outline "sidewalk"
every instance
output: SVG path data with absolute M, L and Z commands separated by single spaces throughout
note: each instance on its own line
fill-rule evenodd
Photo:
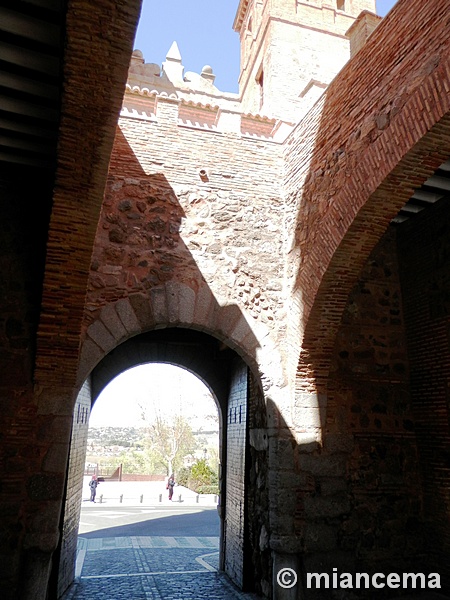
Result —
M 172 501 L 168 500 L 168 492 L 165 486 L 165 482 L 160 481 L 154 482 L 128 482 L 106 481 L 98 484 L 95 503 L 102 503 L 111 506 L 123 505 L 128 506 L 145 506 L 168 505 L 172 503 L 180 503 L 186 506 L 199 506 L 212 507 L 218 504 L 219 498 L 217 495 L 209 494 L 204 494 L 198 495 L 193 491 L 183 486 L 175 485 Z M 90 496 L 90 490 L 88 484 L 91 479 L 91 476 L 85 476 L 83 483 L 83 494 L 82 492 L 83 503 L 89 502 Z

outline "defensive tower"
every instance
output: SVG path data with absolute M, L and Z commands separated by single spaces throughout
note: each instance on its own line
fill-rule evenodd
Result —
M 375 0 L 240 0 L 233 27 L 239 33 L 241 41 L 241 68 L 239 82 L 243 112 L 258 113 L 296 123 L 340 70 L 350 56 L 350 44 L 346 33 L 363 10 L 375 13 Z

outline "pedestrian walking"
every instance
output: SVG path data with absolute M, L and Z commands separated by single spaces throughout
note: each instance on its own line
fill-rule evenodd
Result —
M 98 484 L 97 476 L 93 474 L 91 481 L 89 482 L 90 492 L 90 501 L 95 503 L 96 491 Z
M 174 475 L 172 474 L 169 478 L 167 484 L 167 488 L 169 492 L 169 500 L 172 500 L 173 493 L 173 489 L 175 485 Z

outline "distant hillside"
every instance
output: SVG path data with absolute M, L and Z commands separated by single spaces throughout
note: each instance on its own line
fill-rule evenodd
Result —
M 141 427 L 103 427 L 99 428 L 89 428 L 88 440 L 88 444 L 93 443 L 98 446 L 112 446 L 112 445 L 128 447 L 133 445 L 140 441 L 145 434 L 145 428 Z
M 111 427 L 89 428 L 88 441 L 88 445 L 93 444 L 96 446 L 116 446 L 129 447 L 137 444 L 145 435 L 146 426 L 141 427 Z M 192 432 L 197 437 L 202 437 L 209 440 L 219 434 L 218 430 L 209 429 L 208 431 L 204 430 Z

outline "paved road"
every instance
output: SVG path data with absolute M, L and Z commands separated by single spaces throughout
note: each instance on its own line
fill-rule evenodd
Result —
M 152 536 L 219 536 L 219 518 L 216 507 L 204 507 L 200 508 L 179 506 L 175 504 L 171 506 L 138 507 L 94 505 L 90 504 L 82 507 L 79 534 L 85 538 L 101 537 Z
M 219 557 L 219 522 L 216 507 L 211 506 L 199 507 L 194 497 L 190 505 L 171 503 L 142 506 L 139 502 L 131 506 L 120 503 L 117 499 L 113 502 L 95 505 L 84 501 L 82 507 L 75 584 L 62 600 L 256 600 L 256 596 L 239 592 L 218 569 Z M 402 596 L 402 600 L 449 600 L 448 598 L 435 593 L 426 592 L 419 596 Z
M 76 582 L 65 595 L 64 600 L 241 600 L 255 599 L 253 595 L 243 594 L 232 585 L 224 575 L 218 572 L 219 560 L 219 520 L 216 507 L 203 507 L 176 505 L 130 506 L 83 503 L 80 524 L 80 532 L 77 556 Z

